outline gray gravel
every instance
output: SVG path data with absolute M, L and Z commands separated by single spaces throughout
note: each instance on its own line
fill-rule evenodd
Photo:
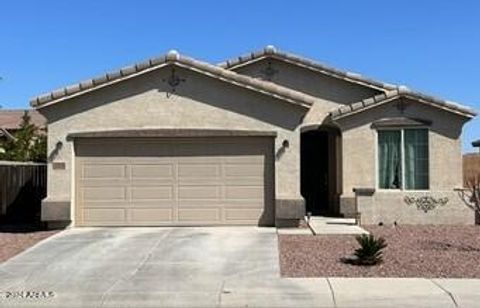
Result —
M 371 267 L 362 267 L 341 263 L 340 258 L 352 254 L 357 245 L 354 236 L 342 235 L 309 236 L 301 235 L 279 235 L 280 262 L 282 276 L 289 277 L 416 277 L 439 278 L 480 278 L 480 226 L 382 226 L 363 226 L 377 236 L 384 236 L 389 246 L 384 250 L 384 264 Z
M 44 231 L 33 228 L 28 227 L 28 228 L 21 227 L 21 228 L 6 226 L 0 226 L 0 263 L 5 261 L 28 248 L 40 241 L 58 232 L 58 230 L 48 231 Z

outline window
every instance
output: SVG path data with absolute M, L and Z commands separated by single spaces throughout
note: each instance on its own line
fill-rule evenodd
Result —
M 429 188 L 429 170 L 428 129 L 399 129 L 397 130 L 378 130 L 378 168 L 379 188 L 384 189 L 424 190 Z

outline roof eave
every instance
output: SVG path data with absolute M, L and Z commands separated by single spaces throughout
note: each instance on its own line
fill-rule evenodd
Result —
M 365 111 L 369 110 L 398 99 L 403 98 L 411 99 L 430 106 L 441 109 L 447 112 L 453 113 L 460 116 L 470 119 L 474 118 L 477 114 L 476 112 L 465 107 L 457 107 L 449 106 L 453 103 L 448 104 L 445 102 L 439 102 L 433 99 L 429 99 L 424 95 L 417 95 L 412 92 L 408 92 L 404 93 L 399 93 L 392 96 L 387 96 L 381 100 L 377 100 L 375 96 L 371 98 L 354 104 L 346 105 L 351 109 L 346 111 L 342 111 L 346 106 L 340 108 L 335 111 L 330 113 L 331 120 L 338 120 L 361 113 Z M 372 103 L 367 103 L 367 101 L 371 101 L 375 101 Z M 357 106 L 361 104 L 361 108 Z
M 232 60 L 228 60 L 216 65 L 229 70 L 234 70 L 248 65 L 266 58 L 271 58 L 276 59 L 314 71 L 336 78 L 384 92 L 395 89 L 395 85 L 382 82 L 352 72 L 340 70 L 300 56 L 276 50 L 273 46 L 268 46 L 262 51 L 257 51 L 237 58 Z
M 30 104 L 33 108 L 40 109 L 51 105 L 83 95 L 112 85 L 146 73 L 160 68 L 168 65 L 171 63 L 166 62 L 159 65 L 143 70 L 137 72 L 129 75 L 126 75 L 120 78 L 112 80 L 102 84 L 94 85 L 90 88 L 82 89 L 80 91 L 55 99 L 48 101 L 44 103 L 41 103 L 41 97 L 49 95 L 53 97 L 52 93 L 41 95 L 37 97 L 30 100 Z M 64 88 L 65 90 L 68 86 Z
M 174 57 L 169 53 L 164 57 L 156 58 L 137 64 L 76 84 L 39 96 L 30 100 L 30 105 L 35 108 L 40 109 L 67 100 L 80 96 L 85 94 L 158 69 L 170 65 L 175 65 L 213 77 L 229 83 L 267 95 L 293 104 L 308 109 L 313 105 L 315 98 L 280 86 L 262 81 L 246 76 L 186 57 L 181 57 L 177 53 Z

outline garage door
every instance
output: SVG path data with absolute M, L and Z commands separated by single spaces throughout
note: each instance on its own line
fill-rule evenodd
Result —
M 265 137 L 232 137 L 228 138 L 195 138 L 159 139 L 103 138 L 79 139 L 75 140 L 76 166 L 75 171 L 76 185 L 76 225 L 86 226 L 199 225 L 260 225 L 273 223 L 273 139 Z

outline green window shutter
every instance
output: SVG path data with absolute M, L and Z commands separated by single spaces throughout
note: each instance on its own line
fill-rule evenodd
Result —
M 406 129 L 404 132 L 404 153 L 405 159 L 404 163 L 405 173 L 405 188 L 413 190 L 423 190 L 429 188 L 429 164 L 428 131 L 427 129 Z
M 378 168 L 379 174 L 379 187 L 383 189 L 399 189 L 402 187 L 401 145 L 401 130 L 380 130 L 378 133 L 378 160 L 379 164 Z

